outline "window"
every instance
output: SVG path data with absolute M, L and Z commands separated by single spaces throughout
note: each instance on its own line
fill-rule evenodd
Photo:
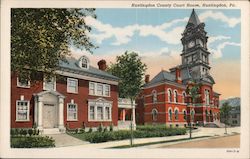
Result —
M 91 95 L 104 96 L 108 96 L 106 97 L 110 96 L 110 85 L 106 84 L 97 83 L 93 82 L 89 82 L 89 94 Z
M 237 118 L 237 114 L 232 114 L 232 118 Z
M 171 102 L 172 102 L 172 93 L 170 89 L 168 89 L 168 101 Z
M 178 94 L 176 90 L 174 92 L 174 102 L 177 103 L 178 103 Z
M 88 120 L 91 121 L 110 121 L 112 117 L 111 114 L 111 110 L 112 106 L 111 102 L 103 100 L 101 100 L 97 99 L 99 100 L 94 101 L 96 100 L 89 100 L 88 105 L 89 105 L 88 108 L 89 108 L 88 111 L 88 117 L 89 115 Z
M 108 85 L 104 85 L 104 96 L 110 96 L 110 86 Z
M 169 109 L 169 114 L 168 118 L 169 116 L 169 121 L 172 121 L 172 111 L 173 110 Z
M 185 99 L 186 93 L 184 91 L 182 94 L 182 102 L 185 103 Z
M 56 81 L 55 77 L 53 77 L 49 79 L 45 78 L 44 79 L 44 86 L 43 84 L 44 88 L 42 89 L 47 90 L 54 90 L 55 92 L 56 88 Z
M 154 91 L 152 91 L 152 97 L 153 103 L 156 103 L 157 101 L 157 93 L 154 89 Z
M 185 110 L 183 111 L 184 117 L 183 115 L 184 120 L 187 120 L 187 114 Z
M 194 121 L 194 115 L 195 113 L 193 109 L 191 112 L 191 120 Z
M 26 88 L 30 88 L 30 81 L 26 79 L 22 79 L 21 81 L 21 79 L 17 77 L 17 86 L 20 87 Z
M 79 65 L 79 67 L 86 69 L 90 68 L 89 67 L 89 59 L 87 57 L 83 56 L 80 58 Z
M 176 108 L 175 113 L 175 120 L 178 120 L 178 110 Z
M 72 121 L 77 120 L 77 105 L 72 103 L 68 103 L 67 108 L 67 119 L 68 121 Z
M 29 121 L 29 101 L 22 100 L 18 100 L 16 103 L 16 121 Z
M 97 95 L 98 95 L 102 96 L 103 94 L 103 85 L 101 84 L 97 84 Z
M 152 112 L 152 119 L 153 121 L 157 121 L 158 113 L 159 112 L 155 109 L 153 109 Z
M 208 105 L 209 105 L 210 101 L 210 99 L 209 90 L 206 90 L 205 88 L 205 104 Z
M 110 120 L 110 114 L 111 110 L 110 112 L 110 107 L 105 107 L 105 120 Z
M 89 93 L 90 95 L 94 95 L 95 93 L 95 84 L 93 82 L 89 82 Z
M 95 118 L 95 107 L 93 106 L 88 107 L 90 108 L 89 111 L 89 116 L 91 120 L 94 120 Z
M 78 80 L 76 79 L 68 78 L 67 81 L 67 92 L 72 93 L 77 93 L 78 91 Z
M 97 120 L 103 120 L 103 108 L 98 106 L 97 109 Z

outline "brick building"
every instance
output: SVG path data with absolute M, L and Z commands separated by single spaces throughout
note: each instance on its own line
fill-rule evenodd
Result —
M 105 72 L 106 66 L 106 62 L 102 60 L 98 62 L 99 68 L 100 69 L 90 66 L 90 60 L 85 56 L 80 57 L 82 58 L 76 59 L 72 58 L 68 59 L 68 63 L 64 62 L 60 62 L 60 66 L 57 72 L 58 76 L 50 79 L 46 79 L 43 74 L 38 72 L 37 81 L 32 83 L 26 79 L 21 81 L 16 73 L 12 73 L 11 78 L 11 128 L 27 128 L 32 127 L 35 123 L 39 129 L 42 130 L 54 129 L 58 131 L 64 132 L 66 126 L 70 128 L 80 128 L 84 125 L 87 127 L 96 127 L 102 124 L 109 127 L 112 123 L 114 127 L 117 127 L 118 121 L 118 78 Z
M 204 125 L 208 123 L 212 123 L 219 124 L 220 115 L 219 110 L 219 94 L 212 89 L 215 82 L 209 71 L 211 68 L 209 64 L 209 57 L 210 53 L 207 47 L 207 41 L 208 37 L 206 36 L 207 32 L 204 30 L 205 24 L 200 21 L 194 10 L 193 10 L 182 36 L 181 40 L 183 48 L 181 55 L 182 63 L 177 66 L 172 68 L 168 71 L 163 70 L 159 73 L 150 81 L 148 76 L 145 77 L 145 84 L 137 100 L 137 110 L 136 108 L 137 123 L 142 124 L 165 124 L 171 126 L 186 126 L 191 118 L 191 122 L 194 124 Z M 199 97 L 197 97 L 195 103 L 186 103 L 187 94 L 186 92 L 187 86 L 191 85 L 191 81 L 199 85 Z

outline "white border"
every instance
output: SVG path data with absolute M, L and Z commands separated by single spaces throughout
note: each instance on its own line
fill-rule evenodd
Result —
M 39 0 L 35 1 L 31 0 L 21 1 L 15 0 L 1 0 L 1 48 L 0 65 L 1 63 L 0 72 L 1 73 L 0 84 L 1 91 L 0 98 L 1 124 L 0 157 L 7 158 L 7 157 L 32 158 L 47 158 L 51 157 L 60 158 L 69 158 L 76 157 L 93 158 L 91 157 L 100 158 L 249 158 L 249 27 L 249 1 L 211 1 L 207 2 L 203 1 L 195 1 L 195 3 L 212 3 L 216 4 L 223 3 L 228 4 L 233 3 L 236 5 L 235 9 L 241 9 L 241 51 L 241 102 L 242 106 L 241 111 L 243 112 L 241 118 L 242 123 L 241 130 L 241 146 L 238 153 L 227 153 L 225 149 L 150 149 L 150 152 L 146 149 L 127 149 L 123 150 L 111 149 L 97 149 L 67 148 L 41 149 L 9 149 L 10 142 L 9 141 L 10 113 L 5 113 L 10 111 L 10 92 L 10 14 L 10 7 L 36 7 L 40 8 L 45 7 L 66 7 L 64 8 L 75 7 L 118 8 L 130 8 L 131 4 L 131 1 L 117 1 L 119 2 L 111 1 L 81 1 L 77 0 L 69 1 L 53 1 L 45 0 L 43 1 Z M 184 1 L 169 1 L 166 3 L 189 3 Z M 140 3 L 148 3 L 151 1 L 140 1 Z M 208 9 L 217 9 L 212 7 Z M 166 1 L 158 1 L 162 3 Z

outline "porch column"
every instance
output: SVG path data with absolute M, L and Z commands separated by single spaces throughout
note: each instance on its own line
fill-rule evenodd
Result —
M 126 112 L 124 107 L 122 110 L 122 120 L 125 121 L 125 118 Z
M 64 123 L 64 98 L 60 97 L 59 98 L 59 122 L 58 123 L 60 124 L 58 124 L 60 131 L 64 131 L 65 130 Z
M 42 106 L 43 108 L 43 101 L 42 103 L 43 98 L 38 96 L 38 129 L 42 130 L 43 128 L 42 118 L 43 116 L 43 111 Z

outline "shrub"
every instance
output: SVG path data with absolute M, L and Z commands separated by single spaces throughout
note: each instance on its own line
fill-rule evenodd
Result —
M 27 130 L 25 129 L 23 129 L 23 133 L 22 133 L 25 137 L 27 134 Z
M 33 129 L 29 129 L 28 132 L 28 133 L 30 136 L 33 135 Z
M 110 129 L 108 130 L 113 131 L 113 124 L 111 123 L 110 125 Z
M 90 133 L 93 131 L 91 126 L 88 131 Z
M 51 139 L 53 138 L 47 136 L 43 137 L 39 136 L 29 136 L 27 137 L 21 136 L 17 137 L 11 137 L 11 147 L 14 148 L 30 148 L 47 147 L 55 147 L 55 143 L 54 139 Z
M 100 132 L 104 131 L 103 130 L 103 127 L 101 123 L 98 127 L 97 131 Z
M 106 126 L 103 130 L 103 132 L 107 132 L 108 130 Z

